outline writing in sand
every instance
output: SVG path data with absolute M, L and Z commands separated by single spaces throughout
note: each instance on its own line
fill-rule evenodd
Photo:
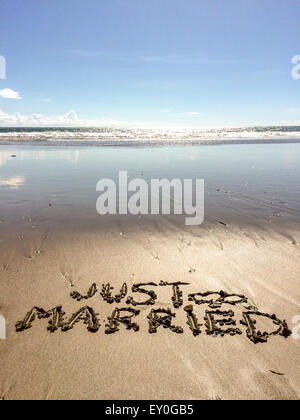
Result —
M 174 309 L 166 308 L 152 308 L 147 316 L 148 324 L 148 330 L 150 334 L 157 333 L 158 329 L 162 327 L 171 333 L 180 334 L 184 333 L 182 326 L 176 325 L 176 314 L 183 306 L 186 316 L 186 324 L 195 338 L 205 331 L 206 335 L 214 337 L 235 336 L 245 334 L 253 344 L 267 343 L 271 336 L 280 336 L 286 338 L 290 336 L 291 332 L 285 320 L 281 320 L 274 314 L 262 313 L 255 307 L 249 305 L 247 296 L 229 293 L 222 291 L 213 291 L 189 293 L 188 298 L 189 304 L 184 306 L 182 287 L 190 283 L 177 282 L 171 283 L 162 281 L 158 284 L 153 282 L 134 284 L 131 289 L 132 296 L 128 296 L 128 287 L 125 282 L 118 293 L 113 294 L 113 287 L 108 283 L 102 285 L 100 295 L 106 304 L 118 304 L 107 318 L 104 330 L 105 334 L 114 334 L 120 331 L 120 327 L 136 332 L 140 330 L 139 321 L 140 311 L 137 307 L 147 305 L 152 306 L 156 304 L 158 287 L 170 287 L 171 302 Z M 67 318 L 61 305 L 49 310 L 35 306 L 27 313 L 24 319 L 16 323 L 16 331 L 20 332 L 30 329 L 34 321 L 38 319 L 48 319 L 47 330 L 51 333 L 58 331 L 67 332 L 74 328 L 77 323 L 83 322 L 89 332 L 96 333 L 100 330 L 101 326 L 98 313 L 90 306 L 83 306 Z M 98 294 L 97 286 L 94 282 L 85 295 L 74 290 L 69 296 L 79 302 L 91 299 Z M 268 325 L 268 331 L 260 331 L 258 323 L 264 326 Z M 137 300 L 137 293 L 144 296 L 144 300 Z M 238 309 L 242 309 L 241 314 L 237 315 Z M 123 301 L 127 306 L 121 307 Z M 199 312 L 202 307 L 205 313 Z M 198 308 L 195 312 L 194 305 Z

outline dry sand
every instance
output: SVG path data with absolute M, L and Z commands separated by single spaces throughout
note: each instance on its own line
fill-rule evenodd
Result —
M 157 334 L 149 334 L 147 317 L 152 306 L 140 306 L 141 313 L 136 319 L 140 327 L 140 332 L 128 331 L 121 324 L 119 332 L 109 335 L 104 334 L 106 321 L 116 304 L 111 305 L 103 301 L 99 293 L 102 284 L 110 282 L 118 292 L 123 283 L 127 282 L 130 296 L 132 284 L 142 282 L 189 282 L 189 286 L 182 286 L 184 305 L 188 304 L 188 293 L 212 290 L 247 295 L 249 304 L 287 321 L 291 329 L 293 317 L 300 313 L 300 294 L 299 285 L 300 263 L 299 253 L 300 231 L 231 225 L 225 226 L 215 222 L 206 222 L 203 226 L 191 229 L 185 228 L 173 218 L 161 218 L 153 220 L 138 218 L 131 223 L 109 221 L 105 226 L 80 226 L 74 223 L 52 226 L 46 220 L 37 222 L 27 219 L 1 223 L 0 264 L 0 310 L 7 320 L 7 341 L 0 340 L 1 361 L 0 380 L 0 399 L 261 399 L 298 399 L 300 395 L 299 340 L 274 336 L 265 344 L 254 344 L 246 337 L 246 327 L 240 325 L 242 336 L 211 337 L 206 335 L 204 324 L 198 337 L 194 337 L 186 323 L 186 315 L 183 308 L 172 310 L 177 314 L 174 323 L 184 329 L 183 335 L 159 327 Z M 68 317 L 84 305 L 92 306 L 99 315 L 102 328 L 95 334 L 90 333 L 82 322 L 67 332 L 56 331 L 53 335 L 47 331 L 47 320 L 36 320 L 31 329 L 19 333 L 15 333 L 15 325 L 34 306 L 50 309 L 61 304 Z M 172 308 L 172 287 L 156 287 L 157 299 L 155 307 Z M 92 299 L 78 303 L 69 296 L 72 289 L 84 294 L 94 281 L 98 287 L 98 292 Z M 202 325 L 207 305 L 196 306 L 195 312 Z M 244 307 L 240 305 L 232 307 L 222 309 L 233 309 L 238 324 Z M 272 331 L 272 322 L 264 321 L 259 327 Z M 136 294 L 136 299 L 144 299 L 144 295 Z M 127 306 L 122 302 L 118 307 Z

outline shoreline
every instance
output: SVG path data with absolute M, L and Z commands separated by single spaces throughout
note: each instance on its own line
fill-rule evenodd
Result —
M 118 139 L 108 140 L 86 140 L 78 140 L 73 139 L 69 140 L 63 139 L 52 140 L 40 139 L 19 139 L 13 140 L 10 138 L 0 138 L 0 146 L 26 146 L 24 145 L 33 146 L 72 146 L 95 147 L 117 147 L 121 146 L 126 147 L 149 147 L 153 148 L 157 147 L 200 146 L 210 146 L 241 145 L 278 144 L 295 144 L 300 143 L 300 137 L 276 137 L 272 138 L 260 138 L 256 139 L 250 138 L 234 138 L 226 140 L 210 140 L 206 139 L 192 140 L 165 139 L 159 140 L 153 140 L 149 141 L 148 139 L 130 140 L 122 140 Z
M 263 139 L 234 139 L 222 141 L 218 140 L 161 140 L 157 141 L 141 140 L 109 140 L 111 141 L 103 140 L 93 141 L 81 140 L 31 140 L 4 140 L 0 139 L 0 146 L 46 146 L 77 147 L 75 146 L 84 147 L 147 147 L 151 148 L 170 147 L 207 146 L 248 145 L 271 144 L 295 144 L 300 143 L 300 137 L 298 138 L 289 138 L 281 139 L 283 138 Z

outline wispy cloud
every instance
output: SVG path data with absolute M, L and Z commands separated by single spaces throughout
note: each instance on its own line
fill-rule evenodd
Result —
M 109 57 L 113 56 L 109 53 L 104 52 L 100 51 L 92 50 L 76 49 L 70 51 L 71 55 L 79 56 L 79 57 L 92 59 Z
M 300 120 L 282 120 L 277 122 L 277 125 L 286 126 L 300 126 Z M 273 124 L 269 124 L 267 125 L 271 125 Z
M 205 115 L 204 113 L 196 111 L 186 112 L 172 112 L 171 110 L 167 110 L 161 109 L 160 112 L 165 113 L 169 113 L 173 115 L 190 116 L 196 116 Z
M 185 115 L 195 116 L 204 115 L 203 113 L 199 112 L 187 112 Z
M 44 98 L 42 101 L 47 103 L 52 102 L 52 99 L 48 98 Z
M 229 57 L 207 56 L 203 56 L 200 54 L 179 54 L 177 55 L 145 55 L 139 57 L 139 61 L 146 63 L 153 64 L 157 63 L 158 64 L 168 64 L 189 65 L 231 65 L 240 64 L 241 60 Z
M 213 63 L 220 62 L 220 60 L 213 59 L 196 56 L 182 55 L 167 55 L 163 56 L 143 56 L 139 57 L 139 60 L 145 63 L 151 63 L 156 64 L 154 63 L 176 64 L 208 64 Z
M 7 99 L 18 99 L 18 100 L 22 99 L 19 94 L 19 93 L 9 88 L 4 88 L 6 89 L 0 90 L 0 97 Z
M 285 111 L 292 114 L 300 114 L 300 107 L 296 108 L 289 108 Z
M 166 55 L 140 55 L 121 52 L 109 52 L 93 50 L 77 49 L 69 51 L 72 55 L 88 59 L 107 59 L 123 61 L 141 62 L 147 64 L 169 64 L 190 65 L 195 64 L 202 65 L 200 64 L 223 65 L 229 65 L 238 64 L 242 61 L 233 58 L 223 57 L 215 57 L 201 56 L 201 54 L 188 54 Z

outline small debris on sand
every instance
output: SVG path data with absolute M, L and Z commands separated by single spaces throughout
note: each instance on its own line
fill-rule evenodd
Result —
M 285 374 L 284 373 L 280 373 L 275 371 L 270 370 L 271 373 L 279 376 L 284 376 Z

